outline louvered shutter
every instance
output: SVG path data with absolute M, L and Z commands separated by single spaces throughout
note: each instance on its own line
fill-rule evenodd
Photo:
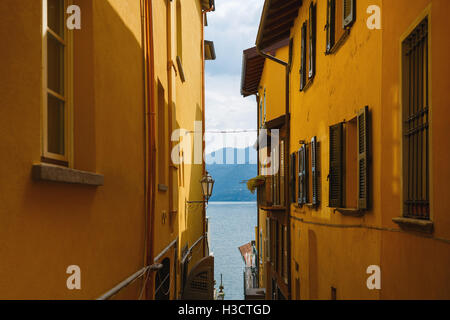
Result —
M 303 204 L 307 204 L 308 202 L 308 189 L 309 191 L 308 184 L 309 180 L 308 171 L 309 166 L 308 165 L 308 155 L 307 151 L 308 149 L 306 145 L 303 148 L 302 154 L 303 160 L 303 165 L 302 169 L 303 173 Z
M 343 0 L 343 28 L 346 28 L 350 26 L 355 21 L 356 17 L 356 0 Z
M 214 295 L 214 256 L 207 256 L 199 261 L 191 270 L 187 279 L 185 287 L 182 296 L 181 300 L 212 300 Z
M 343 140 L 343 122 L 338 124 L 330 127 L 330 161 L 329 184 L 329 207 L 343 207 Z
M 298 205 L 302 205 L 303 203 L 303 171 L 304 173 L 303 166 L 303 156 L 302 158 L 303 150 L 304 146 L 302 146 L 298 152 L 298 196 L 297 201 Z
M 328 0 L 327 7 L 327 26 L 326 24 L 327 38 L 326 49 L 327 53 L 330 52 L 333 47 L 335 43 L 335 11 L 336 5 L 335 0 Z
M 309 10 L 309 79 L 313 78 L 315 74 L 316 62 L 316 4 L 315 6 L 313 2 L 311 2 Z
M 317 138 L 313 137 L 311 141 L 311 163 L 312 185 L 312 204 L 314 205 L 318 205 L 319 203 L 319 181 L 318 154 L 318 147 Z
M 300 79 L 300 90 L 303 90 L 306 84 L 306 47 L 307 27 L 306 22 L 305 22 L 302 27 L 301 36 L 301 58 Z
M 368 197 L 369 191 L 368 184 L 369 180 L 368 169 L 369 139 L 368 108 L 367 106 L 360 110 L 358 114 L 357 120 L 358 134 L 358 209 L 363 210 L 368 210 Z
M 299 169 L 299 179 L 298 186 L 299 184 L 298 204 L 301 205 L 306 204 L 308 201 L 308 172 L 307 149 L 306 145 L 305 145 L 300 148 L 298 155 L 299 159 L 298 163 L 299 165 L 298 171 Z
M 269 262 L 270 262 L 270 226 L 271 228 L 270 222 L 270 218 L 266 218 L 266 261 Z
M 294 152 L 290 157 L 290 189 L 291 203 L 295 203 L 296 201 L 295 183 L 296 173 L 296 157 Z

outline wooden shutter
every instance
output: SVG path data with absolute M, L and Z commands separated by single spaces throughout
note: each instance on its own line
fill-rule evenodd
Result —
M 330 127 L 330 161 L 329 184 L 329 207 L 343 207 L 343 122 L 338 124 Z
M 303 90 L 306 84 L 306 48 L 307 26 L 306 22 L 305 22 L 302 27 L 301 36 L 301 58 L 300 79 L 300 90 Z
M 309 80 L 313 78 L 315 74 L 316 62 L 316 4 L 315 6 L 313 2 L 311 2 L 309 10 L 309 76 L 308 74 Z
M 308 203 L 308 164 L 307 149 L 306 145 L 305 145 L 300 148 L 298 155 L 299 159 L 298 163 L 299 165 L 298 171 L 299 169 L 299 181 L 298 183 L 299 185 L 298 204 L 301 205 Z
M 368 210 L 368 204 L 369 184 L 368 186 L 369 178 L 368 172 L 369 150 L 369 138 L 368 108 L 367 106 L 360 110 L 358 114 L 357 120 L 358 136 L 358 209 L 364 210 Z
M 192 269 L 187 279 L 185 288 L 184 288 L 182 296 L 182 300 L 212 300 L 214 295 L 214 256 L 207 256 L 199 261 Z
M 297 155 L 298 161 L 298 194 L 297 201 L 298 205 L 302 205 L 303 203 L 303 187 L 302 183 L 303 179 L 303 171 L 304 173 L 303 166 L 303 156 L 302 158 L 303 150 L 304 146 L 302 146 L 298 152 L 298 157 Z
M 271 226 L 270 222 L 270 218 L 266 218 L 266 261 L 269 262 L 271 261 L 270 256 L 270 230 Z
M 317 138 L 313 137 L 311 141 L 311 163 L 312 185 L 312 204 L 314 205 L 318 205 L 319 203 L 319 181 L 318 154 L 318 147 Z
M 344 29 L 351 26 L 351 24 L 355 21 L 356 17 L 356 0 L 343 0 L 343 27 Z
M 336 5 L 335 0 L 328 0 L 327 7 L 327 23 L 326 27 L 327 35 L 326 52 L 329 53 L 333 47 L 335 43 L 335 15 Z
M 290 157 L 290 189 L 291 203 L 295 203 L 296 201 L 296 192 L 295 188 L 296 184 L 295 185 L 296 177 L 296 155 L 294 152 Z

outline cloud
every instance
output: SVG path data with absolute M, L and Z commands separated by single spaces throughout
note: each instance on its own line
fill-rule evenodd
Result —
M 217 59 L 213 61 L 208 61 L 206 65 L 206 125 L 207 131 L 256 130 L 256 122 L 257 108 L 254 96 L 245 98 L 240 95 L 240 87 L 243 50 L 254 46 L 264 0 L 216 0 L 216 11 L 208 15 L 208 26 L 205 30 L 206 39 L 214 41 Z M 244 133 L 240 132 L 233 134 L 207 134 L 207 153 L 227 146 L 246 147 L 253 144 L 256 138 L 256 132 Z M 225 137 L 226 145 L 222 142 Z
M 255 98 L 253 97 L 243 98 L 240 94 L 240 76 L 207 74 L 206 77 L 206 129 L 210 132 L 207 136 L 207 139 L 213 139 L 217 141 L 207 143 L 208 151 L 216 150 L 227 146 L 232 147 L 235 145 L 223 145 L 222 141 L 225 137 L 228 143 L 232 143 L 236 140 L 236 147 L 246 147 L 253 144 L 256 138 L 256 112 L 257 108 Z M 237 133 L 221 134 L 223 133 L 210 133 L 218 131 L 241 131 Z M 251 132 L 240 132 L 246 130 Z
M 217 60 L 207 65 L 209 71 L 213 71 L 225 74 L 235 74 L 240 73 L 243 50 L 254 46 L 263 4 L 265 0 L 216 0 L 216 11 L 208 15 L 208 26 L 205 30 L 206 39 L 213 40 L 215 45 Z

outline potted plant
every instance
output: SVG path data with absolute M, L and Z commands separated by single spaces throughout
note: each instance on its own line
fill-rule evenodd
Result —
M 257 176 L 248 180 L 247 183 L 247 187 L 249 191 L 253 194 L 254 194 L 257 188 L 265 184 L 265 176 L 258 175 L 260 176 Z

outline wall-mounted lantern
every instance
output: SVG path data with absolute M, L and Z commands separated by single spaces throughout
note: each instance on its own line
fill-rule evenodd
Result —
M 213 188 L 215 181 L 209 174 L 207 171 L 206 174 L 202 179 L 200 182 L 201 184 L 203 196 L 205 197 L 206 201 L 207 203 L 212 195 L 213 189 Z

